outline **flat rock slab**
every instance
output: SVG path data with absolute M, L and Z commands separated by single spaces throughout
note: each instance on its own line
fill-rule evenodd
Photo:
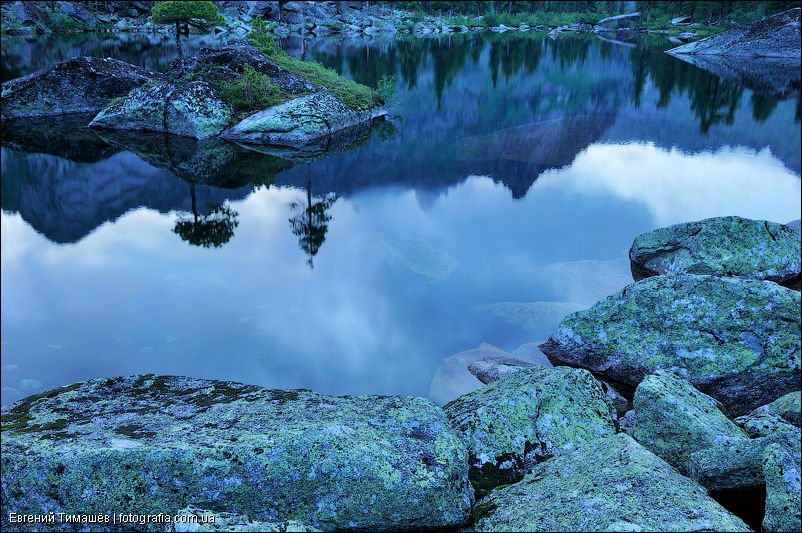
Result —
M 253 114 L 223 133 L 222 137 L 230 140 L 247 143 L 288 145 L 311 142 L 343 129 L 371 120 L 384 112 L 356 111 L 350 108 L 337 97 L 326 91 L 320 91 L 309 95 L 300 97 Z
M 32 74 L 2 83 L 2 117 L 50 116 L 63 114 L 96 112 L 102 109 L 114 98 L 124 96 L 133 89 L 153 80 L 161 79 L 162 75 L 122 61 L 110 58 L 76 57 L 61 62 Z
M 635 239 L 629 253 L 630 260 L 650 275 L 671 273 L 712 274 L 783 282 L 798 276 L 802 270 L 802 249 L 799 233 L 782 224 L 731 216 L 678 224 L 643 234 Z
M 720 438 L 747 438 L 746 434 L 719 409 L 720 403 L 695 389 L 689 382 L 667 371 L 659 370 L 654 374 L 647 376 L 636 389 L 634 400 L 636 419 L 632 436 L 640 443 L 683 473 L 687 473 L 687 462 L 692 452 L 712 447 Z
M 685 378 L 696 388 L 721 402 L 732 416 L 742 415 L 787 393 L 800 388 L 800 293 L 772 282 L 686 274 L 657 276 L 634 283 L 617 293 L 601 300 L 588 310 L 575 313 L 565 318 L 557 330 L 541 348 L 553 363 L 587 368 L 604 379 L 636 386 L 649 374 L 659 369 L 669 370 Z
M 464 435 L 470 455 L 471 466 L 470 478 L 479 497 L 498 485 L 516 482 L 538 461 L 570 451 L 583 442 L 600 438 L 615 433 L 615 419 L 613 407 L 607 402 L 601 383 L 585 370 L 565 367 L 555 368 L 539 367 L 520 371 L 452 401 L 444 408 L 453 426 Z
M 459 434 L 452 430 L 441 408 L 422 398 L 369 396 L 333 397 L 302 390 L 281 391 L 229 382 L 147 375 L 87 381 L 19 401 L 2 418 L 2 527 L 9 530 L 8 513 L 77 512 L 93 513 L 118 512 L 141 513 L 144 508 L 173 514 L 189 506 L 264 522 L 297 521 L 318 529 L 380 530 L 455 527 L 468 521 L 473 497 L 468 480 L 468 454 Z
M 695 482 L 680 475 L 667 463 L 624 434 L 617 435 L 583 444 L 573 452 L 540 464 L 520 482 L 494 491 L 474 507 L 475 531 L 750 531 L 746 524 L 719 505 Z

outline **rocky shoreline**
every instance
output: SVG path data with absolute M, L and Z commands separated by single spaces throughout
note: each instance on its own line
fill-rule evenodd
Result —
M 81 57 L 69 59 L 35 73 L 2 83 L 2 114 L 4 119 L 62 116 L 91 113 L 86 127 L 109 131 L 155 132 L 200 139 L 218 138 L 248 144 L 302 147 L 383 116 L 386 112 L 377 105 L 383 101 L 376 91 L 352 82 L 353 87 L 373 100 L 358 106 L 344 102 L 349 94 L 336 94 L 327 87 L 313 82 L 280 66 L 247 39 L 234 39 L 214 49 L 203 48 L 195 56 L 181 60 L 174 60 L 170 70 L 162 74 L 110 58 Z M 233 89 L 258 95 L 251 102 L 245 101 Z M 258 91 L 266 93 L 270 90 L 269 97 L 262 98 Z
M 49 530 L 47 524 L 10 522 L 10 515 L 157 513 L 215 519 L 214 524 L 147 523 L 134 528 L 152 531 L 270 531 L 459 529 L 483 531 L 751 531 L 798 531 L 800 526 L 800 292 L 777 283 L 800 275 L 800 235 L 796 227 L 726 216 L 664 228 L 635 238 L 629 257 L 651 273 L 586 310 L 569 314 L 542 348 L 556 366 L 491 356 L 469 365 L 486 385 L 439 407 L 429 399 L 395 396 L 327 396 L 304 390 L 273 390 L 230 382 L 150 375 L 89 380 L 23 399 L 2 413 L 2 529 Z M 62 530 L 127 531 L 132 526 L 84 522 L 59 525 Z
M 562 32 L 579 32 L 603 34 L 620 32 L 670 34 L 684 43 L 712 30 L 702 25 L 675 24 L 660 30 L 634 28 L 633 23 L 644 20 L 640 12 L 564 24 L 526 23 L 507 25 L 486 20 L 481 16 L 426 15 L 386 6 L 369 8 L 365 2 L 345 1 L 341 2 L 280 2 L 240 2 L 216 2 L 226 23 L 215 28 L 214 33 L 243 36 L 252 30 L 252 23 L 257 16 L 269 21 L 269 30 L 278 36 L 294 35 L 315 36 L 342 34 L 350 36 L 408 34 L 421 35 L 448 34 L 481 31 L 550 31 L 555 36 Z M 112 13 L 96 13 L 87 9 L 79 2 L 56 2 L 62 13 L 56 26 L 49 24 L 53 9 L 46 2 L 8 2 L 3 4 L 4 29 L 11 34 L 95 31 L 122 32 L 166 32 L 170 29 L 153 24 L 148 17 L 152 2 L 119 2 L 125 6 Z

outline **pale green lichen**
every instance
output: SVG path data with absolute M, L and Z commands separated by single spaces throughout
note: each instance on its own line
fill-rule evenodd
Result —
M 216 512 L 227 512 L 261 522 L 296 520 L 320 529 L 351 529 L 449 527 L 467 522 L 473 497 L 468 482 L 468 454 L 458 434 L 450 428 L 444 413 L 430 401 L 420 398 L 367 396 L 331 397 L 304 390 L 282 391 L 227 382 L 148 375 L 86 382 L 20 402 L 7 413 L 15 417 L 2 439 L 3 525 L 7 529 L 8 511 L 35 513 L 52 510 L 70 512 L 141 512 L 142 508 L 173 512 L 190 505 Z M 63 427 L 49 428 L 45 425 L 64 420 Z
M 639 266 L 655 274 L 674 273 L 709 274 L 781 281 L 787 280 L 799 275 L 802 264 L 799 233 L 781 224 L 760 220 L 752 220 L 734 216 L 727 216 L 679 224 L 659 229 L 640 235 L 634 240 L 630 253 L 630 259 Z
M 802 311 L 800 293 L 772 282 L 687 274 L 657 276 L 639 281 L 598 302 L 588 310 L 574 313 L 563 320 L 557 330 L 541 348 L 551 359 L 586 368 L 614 381 L 635 386 L 648 374 L 658 369 L 669 370 L 687 379 L 698 389 L 722 402 L 732 415 L 740 415 L 800 387 L 800 339 L 799 318 Z
M 746 524 L 719 505 L 695 482 L 680 475 L 667 463 L 647 450 L 624 433 L 585 443 L 572 452 L 539 464 L 517 484 L 495 490 L 474 507 L 475 531 L 750 531 Z
M 234 113 L 230 105 L 219 99 L 209 85 L 201 80 L 180 85 L 164 84 L 144 86 L 134 90 L 126 97 L 113 103 L 99 113 L 90 124 L 91 127 L 113 129 L 162 132 L 202 139 L 217 135 L 227 127 L 233 119 Z
M 565 367 L 551 368 L 542 367 L 523 370 L 463 396 L 449 403 L 444 408 L 453 426 L 462 433 L 470 454 L 471 466 L 470 477 L 479 497 L 496 486 L 518 481 L 526 470 L 538 461 L 573 450 L 580 443 L 616 433 L 614 409 L 607 401 L 601 384 L 586 370 Z
M 763 531 L 776 532 L 798 532 L 802 526 L 802 494 L 800 478 L 800 457 L 798 451 L 795 456 L 789 449 L 778 444 L 772 444 L 765 449 L 762 459 L 763 470 L 766 486 L 766 509 L 762 527 Z
M 637 387 L 633 401 L 636 417 L 632 436 L 640 443 L 683 473 L 687 472 L 687 462 L 692 452 L 713 446 L 719 438 L 747 438 L 746 434 L 721 411 L 721 405 L 714 399 L 700 392 L 685 380 L 667 371 L 659 371 L 648 376 Z
M 370 121 L 373 115 L 370 111 L 356 111 L 350 108 L 335 96 L 325 91 L 319 92 L 298 98 L 253 114 L 225 132 L 223 136 L 229 139 L 263 143 L 290 144 L 294 142 L 307 142 L 329 135 L 334 132 L 363 122 Z
M 787 430 L 773 433 L 766 436 L 752 439 L 735 439 L 719 438 L 713 447 L 691 453 L 688 463 L 689 475 L 710 490 L 742 489 L 760 487 L 764 486 L 764 481 L 761 463 L 764 450 L 771 445 L 777 443 L 789 448 L 798 458 L 802 452 L 800 448 L 800 429 L 789 425 Z

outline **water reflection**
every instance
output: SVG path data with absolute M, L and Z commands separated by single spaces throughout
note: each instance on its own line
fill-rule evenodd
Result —
M 635 235 L 667 224 L 718 215 L 738 215 L 784 222 L 800 217 L 800 141 L 798 96 L 783 100 L 755 92 L 662 53 L 659 43 L 637 42 L 633 48 L 586 37 L 507 33 L 431 39 L 365 40 L 318 39 L 308 43 L 308 54 L 361 81 L 375 83 L 384 73 L 397 75 L 400 90 L 393 120 L 353 129 L 317 145 L 301 148 L 249 146 L 160 135 L 93 132 L 82 127 L 83 117 L 3 127 L 0 192 L 2 233 L 2 403 L 39 390 L 90 377 L 152 372 L 237 380 L 283 388 L 304 387 L 337 394 L 390 393 L 425 395 L 441 358 L 487 342 L 507 351 L 546 337 L 565 313 L 591 304 L 631 281 L 627 251 Z M 161 48 L 142 47 L 138 62 L 160 61 Z M 3 53 L 25 54 L 3 42 Z M 132 52 L 128 40 L 118 51 Z
M 295 214 L 289 221 L 293 234 L 297 236 L 300 248 L 308 255 L 307 264 L 314 269 L 313 261 L 324 241 L 331 217 L 329 212 L 337 199 L 336 195 L 328 194 L 319 200 L 313 200 L 311 178 L 308 177 L 306 188 L 306 203 L 294 202 L 290 204 L 291 209 Z

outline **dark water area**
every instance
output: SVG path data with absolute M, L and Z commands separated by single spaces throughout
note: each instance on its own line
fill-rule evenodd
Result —
M 396 76 L 398 91 L 387 120 L 342 134 L 318 151 L 243 147 L 214 140 L 201 142 L 155 135 L 95 133 L 82 127 L 91 117 L 4 124 L 2 147 L 2 321 L 2 403 L 82 379 L 149 372 L 233 380 L 279 388 L 307 388 L 330 394 L 368 393 L 425 395 L 443 358 L 486 342 L 510 351 L 525 343 L 545 340 L 562 317 L 632 282 L 627 253 L 634 236 L 661 226 L 713 216 L 736 215 L 785 223 L 800 216 L 800 101 L 798 93 L 782 101 L 738 85 L 663 53 L 668 42 L 611 43 L 589 35 L 486 33 L 437 38 L 360 39 L 325 38 L 281 43 L 293 54 L 315 59 L 358 81 L 374 86 L 384 74 Z M 175 52 L 168 36 L 98 34 L 2 39 L 2 80 L 8 80 L 74 55 L 112 56 L 157 70 L 165 70 Z M 215 37 L 192 38 L 189 50 L 214 44 Z

